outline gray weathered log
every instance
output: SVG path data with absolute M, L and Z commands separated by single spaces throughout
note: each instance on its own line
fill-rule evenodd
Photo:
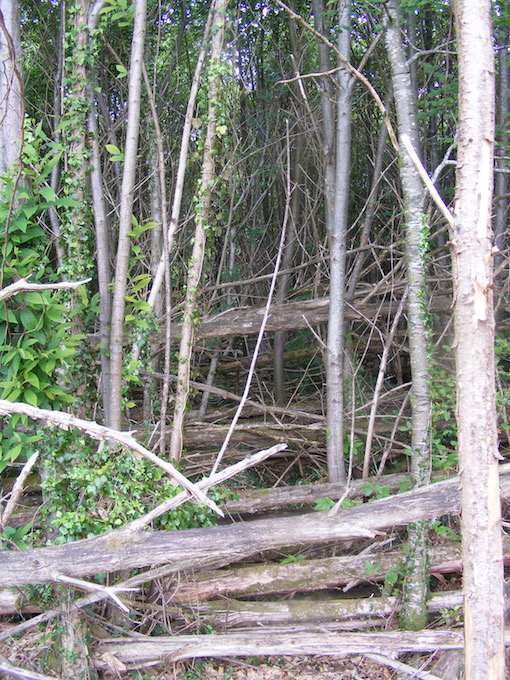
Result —
M 294 599 L 277 602 L 247 602 L 236 600 L 222 600 L 203 603 L 192 607 L 193 615 L 202 623 L 213 625 L 216 630 L 224 630 L 244 626 L 266 626 L 299 624 L 305 622 L 344 621 L 366 618 L 373 620 L 389 617 L 400 610 L 401 604 L 398 597 L 367 597 L 348 599 L 323 600 L 313 599 Z M 463 606 L 462 591 L 436 593 L 427 602 L 428 613 Z
M 197 603 L 220 597 L 248 598 L 255 596 L 309 592 L 340 587 L 350 583 L 376 583 L 383 580 L 388 570 L 398 565 L 402 559 L 402 550 L 394 550 L 389 552 L 376 552 L 293 562 L 285 564 L 258 564 L 214 571 L 202 571 L 189 577 L 189 582 L 184 578 L 175 579 L 168 585 L 168 594 L 174 603 Z M 430 546 L 430 574 L 441 574 L 462 571 L 461 543 Z M 510 562 L 510 537 L 504 536 L 505 563 Z
M 463 649 L 463 630 L 443 630 L 414 632 L 396 631 L 377 633 L 349 633 L 337 634 L 325 633 L 294 635 L 274 635 L 270 630 L 265 634 L 194 635 L 170 637 L 164 636 L 135 641 L 131 639 L 102 641 L 92 659 L 97 670 L 108 670 L 113 662 L 140 667 L 165 660 L 166 663 L 191 658 L 216 657 L 239 657 L 281 655 L 306 655 L 337 656 L 349 654 L 379 653 L 389 656 L 405 652 L 422 652 L 447 649 Z
M 210 559 L 212 555 L 232 562 L 265 550 L 293 546 L 318 544 L 364 537 L 372 537 L 392 526 L 403 526 L 420 519 L 457 514 L 459 510 L 458 477 L 442 482 L 360 506 L 344 510 L 333 516 L 329 513 L 315 513 L 298 517 L 270 519 L 184 531 L 132 532 L 120 529 L 103 535 L 64 545 L 21 551 L 0 551 L 0 587 L 17 586 L 55 581 L 59 574 L 78 577 L 93 574 L 165 564 L 177 564 L 183 560 L 192 560 L 198 569 L 202 561 Z M 501 497 L 510 497 L 510 465 L 501 467 Z

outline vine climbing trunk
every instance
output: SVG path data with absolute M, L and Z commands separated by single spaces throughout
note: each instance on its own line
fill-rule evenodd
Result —
M 431 468 L 430 428 L 431 422 L 431 405 L 429 389 L 429 365 L 427 339 L 428 324 L 426 302 L 426 259 L 427 239 L 426 226 L 422 212 L 423 190 L 419 173 L 405 149 L 401 145 L 400 168 L 405 211 L 407 275 L 408 291 L 408 324 L 409 352 L 411 367 L 412 445 L 411 470 L 414 485 L 419 487 L 429 483 Z M 385 39 L 392 73 L 393 88 L 400 136 L 407 135 L 415 149 L 419 148 L 418 122 L 411 76 L 403 47 L 399 16 L 399 0 L 388 0 L 386 6 L 388 14 Z M 408 547 L 401 619 L 405 628 L 419 630 L 427 624 L 428 564 L 428 537 L 430 526 L 428 520 L 410 525 L 408 533 Z
M 192 255 L 189 261 L 186 288 L 186 295 L 181 332 L 173 423 L 170 445 L 170 458 L 177 463 L 182 455 L 183 426 L 189 388 L 191 355 L 192 355 L 198 293 L 203 264 L 207 233 L 207 227 L 214 181 L 214 151 L 216 139 L 217 107 L 220 80 L 218 72 L 223 44 L 225 15 L 229 0 L 217 0 L 215 5 L 213 23 L 209 71 L 210 77 L 209 98 L 206 135 L 204 143 L 202 172 L 198 190 L 195 220 L 195 230 Z
M 502 537 L 498 469 L 498 442 L 495 395 L 493 280 L 491 213 L 492 202 L 494 127 L 494 63 L 491 33 L 491 0 L 457 0 L 455 6 L 459 67 L 459 136 L 453 235 L 451 239 L 455 294 L 454 316 L 456 341 L 457 409 L 461 489 L 465 639 L 465 671 L 467 680 L 504 680 L 505 670 Z
M 125 300 L 129 267 L 130 245 L 129 232 L 132 226 L 133 193 L 137 160 L 140 114 L 140 103 L 144 46 L 145 41 L 147 0 L 136 0 L 135 9 L 128 91 L 128 116 L 121 195 L 119 230 L 115 271 L 115 280 L 112 304 L 110 345 L 110 421 L 107 426 L 117 430 L 121 430 L 122 396 L 122 373 Z

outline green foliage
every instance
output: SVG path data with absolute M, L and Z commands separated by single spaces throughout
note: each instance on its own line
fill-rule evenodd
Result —
M 404 578 L 405 574 L 405 568 L 401 565 L 396 565 L 398 566 L 391 567 L 386 574 L 384 580 L 384 592 L 386 593 L 393 594 L 395 591 L 399 582 Z
M 49 531 L 57 534 L 52 542 L 63 543 L 99 534 L 118 527 L 139 517 L 158 504 L 180 493 L 181 488 L 173 485 L 161 469 L 144 460 L 137 460 L 129 452 L 106 446 L 99 450 L 79 432 L 73 430 L 68 432 L 49 427 L 50 443 L 43 452 L 46 469 L 43 482 L 43 490 L 47 492 L 43 518 Z M 212 526 L 215 522 L 215 517 L 208 507 L 186 503 L 155 521 L 157 528 L 170 530 Z M 217 491 L 210 495 L 217 502 L 222 502 L 227 494 Z
M 461 539 L 459 535 L 450 527 L 441 522 L 442 521 L 436 520 L 432 525 L 431 529 L 435 531 L 437 535 L 447 539 L 453 542 L 459 542 Z
M 290 555 L 286 558 L 280 561 L 282 565 L 287 564 L 303 562 L 306 558 L 306 556 L 301 554 L 299 555 Z
M 496 339 L 495 350 L 497 373 L 498 380 L 496 397 L 497 411 L 500 421 L 500 425 L 503 430 L 510 431 L 510 419 L 508 410 L 510 406 L 510 334 L 503 334 Z
M 0 304 L 0 399 L 19 401 L 42 408 L 58 408 L 74 400 L 65 388 L 68 363 L 73 353 L 77 338 L 70 336 L 67 310 L 56 293 L 43 291 L 19 293 Z M 4 177 L 0 194 L 0 214 L 2 249 L 1 286 L 5 287 L 21 277 L 30 278 L 31 282 L 51 281 L 55 279 L 43 221 L 45 211 L 50 207 L 57 209 L 73 205 L 72 199 L 57 196 L 45 181 L 62 153 L 62 148 L 48 140 L 40 125 L 26 131 L 23 152 L 24 166 L 19 189 L 10 177 Z M 33 444 L 40 439 L 38 433 L 28 427 L 27 419 L 14 415 L 0 432 L 0 472 L 24 451 L 33 449 Z M 25 427 L 22 432 L 15 431 L 19 423 Z
M 335 501 L 329 498 L 322 498 L 316 500 L 314 507 L 314 511 L 324 512 L 329 510 L 335 505 Z
M 391 495 L 391 490 L 390 486 L 385 486 L 378 484 L 374 482 L 370 482 L 363 486 L 361 490 L 366 498 L 375 499 L 380 499 L 385 498 Z

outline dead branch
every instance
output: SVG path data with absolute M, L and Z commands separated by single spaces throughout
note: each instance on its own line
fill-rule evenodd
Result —
M 27 278 L 23 278 L 0 290 L 0 301 L 5 300 L 21 292 L 51 290 L 59 290 L 66 289 L 75 290 L 81 285 L 88 283 L 91 279 L 90 278 L 76 282 L 62 282 L 41 284 L 28 282 Z

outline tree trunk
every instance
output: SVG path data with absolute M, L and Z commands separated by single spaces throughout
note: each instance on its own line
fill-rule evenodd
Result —
M 430 428 L 431 422 L 431 411 L 427 338 L 428 315 L 425 262 L 427 243 L 426 227 L 423 222 L 422 205 L 423 194 L 420 176 L 406 151 L 401 151 L 401 163 L 400 170 L 405 206 L 407 275 L 408 287 L 408 331 L 412 381 L 411 394 L 412 418 L 412 447 L 411 470 L 414 484 L 419 487 L 429 483 L 431 470 Z M 414 92 L 403 46 L 399 18 L 399 0 L 389 0 L 386 6 L 389 20 L 386 30 L 386 44 L 391 66 L 399 133 L 409 137 L 415 149 L 419 148 L 418 122 L 416 113 Z M 409 527 L 408 551 L 404 584 L 404 604 L 401 616 L 404 628 L 418 630 L 426 625 L 428 616 L 426 604 L 428 590 L 427 545 L 430 524 L 425 521 Z
M 454 316 L 456 341 L 457 400 L 458 431 L 461 478 L 462 528 L 464 555 L 465 646 L 466 680 L 503 680 L 505 673 L 503 625 L 503 575 L 500 507 L 498 481 L 498 443 L 495 401 L 493 286 L 491 207 L 493 175 L 494 113 L 494 63 L 491 33 L 491 3 L 487 0 L 457 0 L 455 5 L 459 66 L 459 131 L 457 177 L 452 245 L 455 292 Z
M 170 565 L 167 573 L 176 572 L 189 563 L 196 570 L 211 562 L 211 557 L 225 565 L 266 550 L 371 537 L 388 527 L 404 526 L 420 520 L 458 513 L 460 505 L 458 487 L 460 479 L 456 478 L 356 507 L 342 510 L 336 515 L 320 512 L 288 518 L 268 519 L 202 529 L 148 532 L 125 529 L 68 544 L 28 550 L 0 552 L 0 587 L 17 586 L 54 581 L 62 573 L 74 578 L 99 573 L 109 573 L 123 569 L 141 568 L 147 566 Z M 510 466 L 504 466 L 505 474 L 501 476 L 502 497 L 510 498 Z M 498 566 L 502 571 L 501 556 Z
M 124 163 L 121 193 L 120 218 L 115 271 L 115 283 L 112 304 L 110 347 L 110 421 L 107 425 L 113 429 L 121 430 L 122 397 L 122 373 L 125 299 L 129 266 L 130 244 L 129 232 L 132 227 L 133 194 L 137 160 L 139 130 L 142 71 L 145 37 L 147 0 L 136 0 L 129 76 L 128 105 L 128 117 Z
M 329 478 L 331 482 L 345 481 L 346 477 L 343 446 L 344 432 L 343 424 L 344 416 L 344 350 L 345 346 L 344 329 L 346 242 L 350 180 L 351 131 L 352 118 L 351 98 L 354 79 L 347 70 L 343 68 L 338 75 L 338 90 L 336 140 L 335 199 L 332 225 L 329 233 L 330 243 L 330 301 L 326 358 L 327 408 L 327 457 Z M 351 4 L 350 0 L 342 0 L 339 4 L 339 22 L 341 29 L 338 40 L 338 49 L 347 60 L 350 56 L 350 18 Z
M 17 0 L 0 0 L 0 122 L 0 174 L 18 171 L 21 145 L 23 138 L 23 119 L 24 113 L 20 27 L 19 9 Z
M 177 463 L 182 455 L 182 432 L 187 401 L 195 327 L 195 315 L 207 236 L 207 227 L 214 180 L 214 150 L 216 138 L 216 110 L 220 83 L 217 75 L 212 78 L 209 91 L 208 122 L 204 148 L 202 174 L 198 191 L 198 201 L 195 219 L 195 230 L 192 253 L 189 264 L 186 288 L 186 295 L 181 332 L 181 338 L 178 361 L 178 376 L 175 395 L 175 403 L 172 434 L 170 444 L 170 458 Z M 220 63 L 224 35 L 225 13 L 229 0 L 217 0 L 213 22 L 210 65 L 212 73 Z

